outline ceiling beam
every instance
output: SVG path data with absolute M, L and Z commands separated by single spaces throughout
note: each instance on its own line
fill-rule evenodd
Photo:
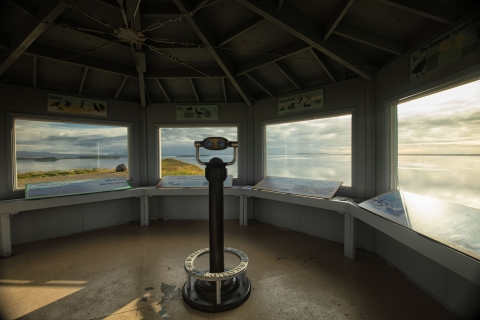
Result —
M 232 63 L 229 58 L 227 53 L 220 49 L 215 49 L 217 43 L 213 33 L 206 21 L 202 18 L 201 13 L 197 12 L 193 17 L 188 15 L 185 18 L 197 35 L 207 47 L 210 53 L 225 73 L 245 102 L 249 108 L 253 106 L 248 94 L 248 89 L 241 79 L 234 75 L 234 68 Z M 190 7 L 186 0 L 173 0 L 182 13 L 190 12 Z
M 376 0 L 378 1 L 391 6 L 410 12 L 414 14 L 434 20 L 442 23 L 449 24 L 454 22 L 457 18 L 458 14 L 455 7 L 439 1 L 433 0 L 420 0 L 422 1 L 414 0 Z
M 35 88 L 36 88 L 37 84 L 37 58 L 38 57 L 34 56 L 32 58 L 32 87 Z
M 222 85 L 224 97 L 224 101 L 227 102 L 228 102 L 227 98 L 226 83 L 225 84 L 226 80 L 225 78 L 222 78 Z
M 268 52 L 266 55 L 260 55 L 240 65 L 236 69 L 236 76 L 241 75 L 259 68 L 263 66 L 271 63 L 285 58 L 285 57 L 293 55 L 310 48 L 311 46 L 303 41 L 299 40 L 296 40 L 288 44 L 280 47 Z
M 165 89 L 162 85 L 159 79 L 155 79 L 157 83 L 164 95 L 168 102 L 171 103 L 171 100 Z
M 190 78 L 189 81 L 191 85 L 193 91 L 197 101 L 197 103 L 200 103 L 199 97 L 192 78 Z
M 292 6 L 285 2 L 282 11 L 278 11 L 274 3 L 269 0 L 235 0 L 239 3 L 263 17 L 303 41 L 316 48 L 347 68 L 356 73 L 363 78 L 369 81 L 373 80 L 374 74 L 371 69 L 374 65 L 370 59 L 358 50 L 337 36 L 331 36 L 327 42 L 323 42 L 319 26 L 315 21 Z
M 120 9 L 117 0 L 92 0 L 103 5 L 109 6 L 111 9 L 115 9 L 119 11 L 120 11 Z
M 206 75 L 211 78 L 225 78 L 226 76 L 223 70 L 218 67 L 202 68 L 198 67 L 200 68 L 196 68 L 199 72 L 189 68 L 160 68 L 150 69 L 145 75 L 146 79 L 162 79 L 195 78 L 203 78 L 207 77 Z
M 334 33 L 343 37 L 377 48 L 400 56 L 406 51 L 405 46 L 397 41 L 388 37 L 371 31 L 345 22 L 341 22 L 333 32 Z
M 88 73 L 89 68 L 87 67 L 85 67 L 81 81 L 79 87 L 78 94 L 81 94 L 82 93 L 86 78 L 86 77 Z
M 34 43 L 24 52 L 26 54 L 59 61 L 69 59 L 64 62 L 103 71 L 136 78 L 137 74 L 134 67 L 130 67 L 109 61 L 85 55 L 83 55 L 70 59 L 68 58 L 78 55 L 78 52 L 73 52 L 62 49 Z
M 282 59 L 281 61 L 277 61 L 274 63 L 279 70 L 298 90 L 302 90 L 303 86 L 301 82 Z
M 12 33 L 9 38 L 10 50 L 7 52 L 0 54 L 0 77 L 33 42 L 47 29 L 48 25 L 56 19 L 64 10 L 68 6 L 64 1 L 60 2 L 56 0 L 41 0 L 37 5 L 37 13 L 34 18 L 41 23 L 21 23 Z
M 165 50 L 172 49 L 206 49 L 203 43 L 196 41 L 176 41 L 176 43 L 165 43 L 152 41 L 147 39 L 146 42 L 151 45 L 159 49 L 167 49 Z M 183 42 L 187 43 L 190 45 L 185 45 L 181 44 Z
M 114 99 L 116 100 L 117 99 L 125 84 L 128 78 L 128 76 L 125 76 L 121 83 L 120 84 L 115 94 L 115 95 Z
M 329 62 L 324 62 L 325 60 L 324 54 L 313 48 L 309 50 L 312 55 L 319 64 L 324 71 L 332 81 L 334 84 L 337 80 L 336 79 L 337 77 L 335 72 L 331 66 Z
M 330 36 L 337 26 L 348 10 L 351 6 L 353 4 L 354 0 L 343 0 L 340 4 L 336 9 L 327 26 L 324 33 L 323 41 L 326 41 Z
M 253 72 L 249 72 L 251 73 L 246 73 L 246 76 L 249 78 L 263 90 L 269 95 L 272 97 L 275 95 L 273 88 L 268 85 L 262 78 Z
M 265 21 L 261 16 L 257 15 L 234 28 L 218 39 L 218 46 L 222 46 L 238 37 Z
M 10 0 L 6 0 L 6 2 L 12 5 L 25 14 L 32 18 L 36 18 L 34 8 L 32 7 L 27 3 L 23 0 L 14 0 L 16 1 Z
M 282 8 L 283 4 L 283 0 L 278 0 L 278 10 L 279 12 Z

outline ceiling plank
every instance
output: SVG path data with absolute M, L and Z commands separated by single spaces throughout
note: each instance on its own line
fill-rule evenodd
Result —
M 180 15 L 181 13 L 177 6 L 175 4 L 171 3 L 143 3 L 143 1 L 140 5 L 140 13 L 142 17 L 160 17 Z
M 79 87 L 78 94 L 81 94 L 82 93 L 86 78 L 86 77 L 88 73 L 89 68 L 87 67 L 85 67 L 82 77 Z
M 257 15 L 234 28 L 218 39 L 218 46 L 222 46 L 238 37 L 265 21 L 266 20 L 262 17 L 258 15 Z
M 166 98 L 169 103 L 171 103 L 171 100 L 165 89 L 162 85 L 159 79 L 155 79 L 158 85 Z
M 25 14 L 32 18 L 36 18 L 34 8 L 32 7 L 27 3 L 23 0 L 14 0 L 16 1 L 10 0 L 6 0 L 6 2 L 12 5 Z
M 64 1 L 60 2 L 56 0 L 42 0 L 37 5 L 37 12 L 35 19 L 41 23 L 24 23 L 14 30 L 10 36 L 9 35 L 10 50 L 0 55 L 0 76 L 4 73 L 33 42 L 47 29 L 48 25 L 56 19 L 64 10 L 68 6 Z
M 402 44 L 395 40 L 388 37 L 345 22 L 341 22 L 333 32 L 334 33 L 343 37 L 348 38 L 353 40 L 400 56 L 406 51 L 406 46 Z
M 328 76 L 332 81 L 333 83 L 337 82 L 336 77 L 337 79 L 336 73 L 328 62 L 326 63 L 324 62 L 325 60 L 324 54 L 313 48 L 309 50 L 315 59 L 320 65 L 321 67 Z
M 285 58 L 285 57 L 293 55 L 310 48 L 311 46 L 303 41 L 299 40 L 296 40 L 288 44 L 280 47 L 268 52 L 266 55 L 260 55 L 238 66 L 236 70 L 236 76 L 241 75 L 259 68 L 263 66 L 271 63 Z
M 137 73 L 134 67 L 131 67 L 119 64 L 109 61 L 85 55 L 83 55 L 70 59 L 68 58 L 78 55 L 78 53 L 44 45 L 33 43 L 24 53 L 28 55 L 32 55 L 44 58 L 60 61 L 68 59 L 65 63 L 69 63 L 98 70 L 112 73 L 137 78 Z
M 278 10 L 279 12 L 282 8 L 283 4 L 283 0 L 278 0 Z
M 157 42 L 147 39 L 146 42 L 154 46 L 159 49 L 197 49 L 199 48 L 206 49 L 204 44 L 200 42 L 196 41 L 174 41 L 177 43 L 167 43 Z M 188 45 L 184 45 L 181 43 L 188 43 Z
M 4 50 L 8 50 L 7 51 L 10 49 L 9 45 L 9 41 L 7 36 L 3 35 L 0 34 L 0 48 Z
M 313 20 L 286 2 L 282 11 L 278 11 L 274 3 L 269 0 L 236 0 L 236 1 L 293 35 L 324 53 L 336 61 L 368 81 L 372 81 L 374 77 L 374 73 L 371 69 L 376 67 L 370 59 L 358 50 L 337 36 L 331 36 L 327 42 L 323 42 L 319 25 Z
M 269 95 L 272 97 L 276 95 L 275 94 L 273 88 L 268 85 L 262 78 L 253 72 L 249 72 L 251 73 L 246 73 L 246 74 L 248 77 L 249 78 L 262 89 Z
M 341 4 L 337 7 L 335 11 L 328 24 L 324 33 L 323 41 L 325 41 L 328 39 L 339 23 L 351 6 L 353 4 L 354 0 L 342 0 Z
M 197 101 L 197 103 L 200 103 L 200 100 L 192 78 L 189 79 L 189 80 L 193 91 Z
M 145 75 L 146 79 L 162 79 L 195 78 L 206 78 L 205 74 L 207 74 L 209 78 L 225 78 L 226 76 L 224 72 L 221 68 L 217 67 L 209 68 L 200 68 L 195 68 L 202 73 L 200 73 L 192 69 L 188 68 L 160 68 L 150 69 Z
M 414 0 L 376 0 L 378 1 L 391 6 L 410 12 L 414 14 L 434 20 L 443 23 L 448 24 L 452 23 L 457 20 L 458 15 L 456 9 L 452 6 L 442 2 L 434 0 L 420 0 L 422 1 Z
M 34 56 L 32 58 L 32 87 L 35 88 L 36 88 L 37 84 L 37 58 L 38 57 Z
M 116 100 L 121 92 L 128 78 L 128 76 L 125 76 L 121 83 L 120 84 L 115 94 L 115 95 L 114 99 Z
M 228 102 L 227 97 L 226 85 L 225 80 L 226 82 L 225 78 L 222 78 L 222 84 L 224 97 L 224 101 L 227 102 Z
M 217 43 L 214 34 L 204 19 L 202 18 L 201 13 L 197 13 L 192 17 L 188 15 L 185 18 L 197 35 L 207 47 L 210 53 L 225 73 L 245 102 L 249 108 L 253 106 L 248 94 L 248 89 L 241 79 L 234 75 L 234 67 L 227 54 L 227 53 L 220 49 L 215 49 Z M 190 12 L 190 7 L 186 0 L 173 0 L 182 13 Z
M 282 59 L 281 61 L 277 61 L 274 63 L 281 73 L 299 90 L 303 90 L 302 89 L 303 86 L 301 82 Z

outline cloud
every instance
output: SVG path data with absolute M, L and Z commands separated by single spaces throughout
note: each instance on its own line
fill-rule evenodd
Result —
M 16 120 L 15 125 L 16 149 L 20 151 L 40 151 L 69 154 L 93 154 L 97 153 L 97 145 L 101 154 L 118 153 L 126 153 L 128 145 L 127 128 L 123 127 L 60 123 L 43 121 L 21 120 Z

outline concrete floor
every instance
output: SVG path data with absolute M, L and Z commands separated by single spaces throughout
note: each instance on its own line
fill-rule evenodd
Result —
M 174 221 L 152 220 L 150 227 L 140 227 L 138 222 L 30 244 L 14 246 L 12 257 L 0 260 L 0 318 L 5 319 L 182 319 L 381 319 L 456 319 L 455 315 L 374 254 L 357 250 L 357 260 L 351 261 L 343 256 L 343 245 L 257 222 L 251 222 L 248 227 L 239 227 L 237 221 L 225 221 L 225 245 L 240 249 L 248 255 L 250 262 L 248 273 L 253 289 L 249 300 L 239 308 L 225 313 L 206 314 L 193 310 L 182 301 L 181 289 L 186 277 L 182 265 L 188 255 L 201 248 L 208 246 L 208 221 Z M 226 268 L 238 264 L 234 257 L 227 255 Z M 208 255 L 198 265 L 208 265 Z

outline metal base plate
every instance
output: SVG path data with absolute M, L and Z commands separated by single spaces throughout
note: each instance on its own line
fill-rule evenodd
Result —
M 183 286 L 182 295 L 185 302 L 194 309 L 204 312 L 210 313 L 225 312 L 236 308 L 243 304 L 249 297 L 251 292 L 251 284 L 245 273 L 227 280 L 222 281 L 221 292 L 221 304 L 216 304 L 216 282 L 199 280 L 192 277 L 190 279 L 190 289 L 188 288 L 187 283 Z

